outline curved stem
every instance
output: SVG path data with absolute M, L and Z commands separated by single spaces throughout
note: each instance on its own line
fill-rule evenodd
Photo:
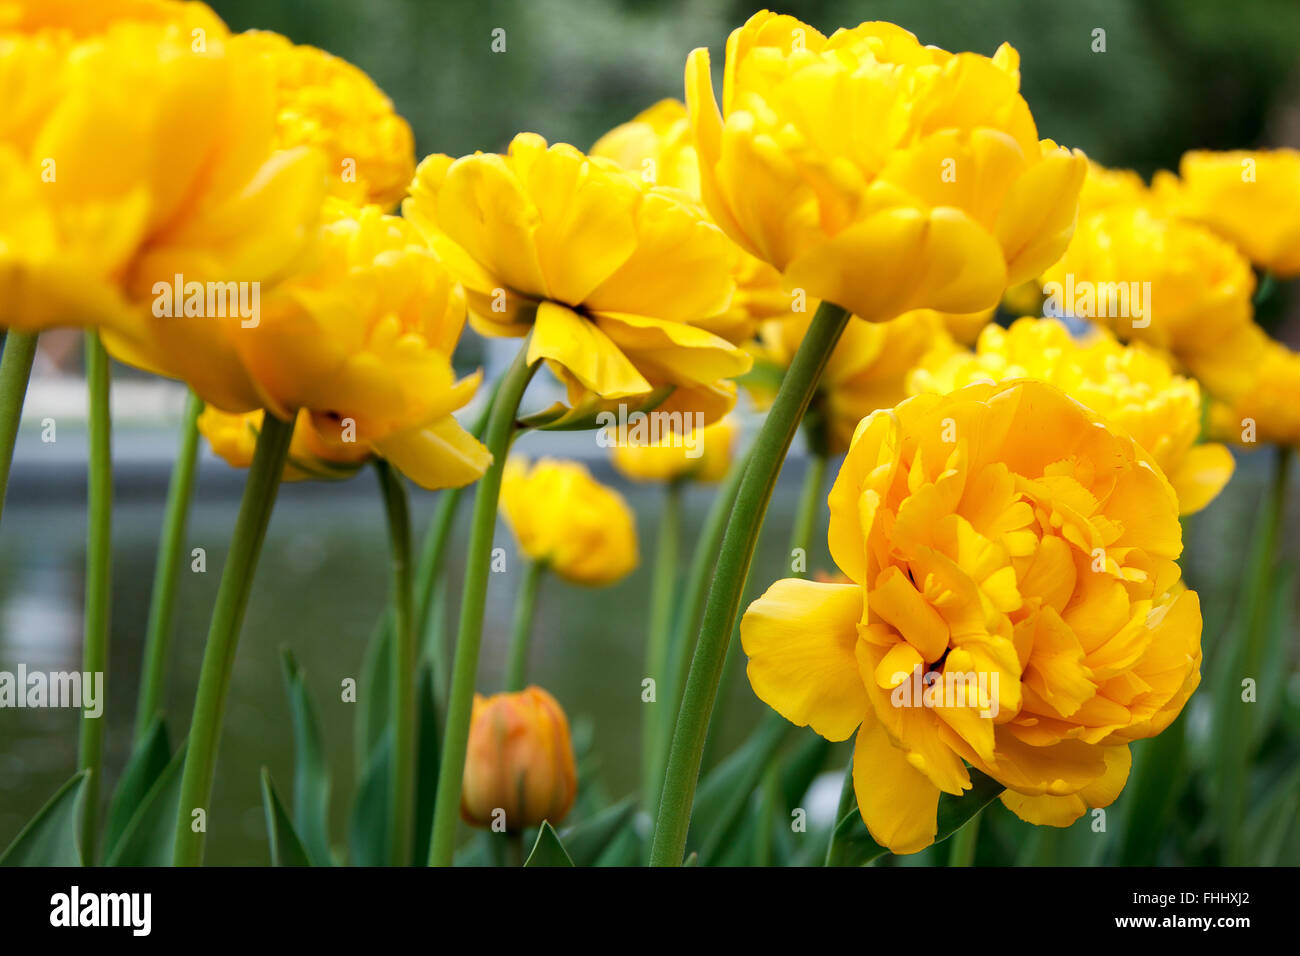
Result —
M 527 562 L 516 602 L 505 674 L 505 689 L 512 692 L 521 690 L 525 687 L 530 638 L 535 605 L 540 583 L 547 565 L 542 561 L 532 560 Z
M 83 671 L 91 675 L 104 674 L 102 687 L 107 687 L 108 646 L 110 635 L 111 532 L 112 486 L 110 388 L 109 360 L 97 333 L 92 331 L 85 334 L 85 355 L 88 396 L 88 517 L 84 625 Z M 81 845 L 84 860 L 95 861 L 96 854 L 98 797 L 101 783 L 105 721 L 102 713 L 97 717 L 89 717 L 82 711 L 77 769 L 91 770 L 82 800 Z
M 663 772 L 693 653 L 708 586 L 712 578 L 724 530 L 750 455 L 747 451 L 735 460 L 728 474 L 714 496 L 701 534 L 696 543 L 686 581 L 681 613 L 674 630 L 666 700 L 659 712 L 660 730 L 657 769 L 652 779 L 661 788 Z
M 824 301 L 813 319 L 758 436 L 727 527 L 674 734 L 651 853 L 651 865 L 677 866 L 682 860 L 700 762 L 726 650 L 753 555 L 754 547 L 781 465 L 831 353 L 849 318 L 848 311 Z
M 9 330 L 5 337 L 3 355 L 0 359 L 0 514 L 2 516 L 10 469 L 24 402 L 37 345 L 38 334 Z
M 169 484 L 153 579 L 140 685 L 135 721 L 135 743 L 141 742 L 152 720 L 161 710 L 166 678 L 177 579 L 184 557 L 184 541 L 194 482 L 198 443 L 197 419 L 203 408 L 203 401 L 191 392 L 188 397 L 181 428 L 181 441 Z
M 198 830 L 193 811 L 201 809 L 206 813 L 211 795 L 222 722 L 239 635 L 257 563 L 281 480 L 293 429 L 293 421 L 282 421 L 269 413 L 264 417 L 220 582 L 204 652 L 186 752 L 175 831 L 173 861 L 176 866 L 196 866 L 202 864 L 206 825 Z
M 390 703 L 393 728 L 393 755 L 390 767 L 389 861 L 394 866 L 409 866 L 412 846 L 415 790 L 416 732 L 415 680 L 417 650 L 412 615 L 411 538 L 407 489 L 401 474 L 383 459 L 375 459 L 387 520 L 392 575 L 390 604 L 393 610 L 393 648 L 390 672 Z
M 672 480 L 666 486 L 664 503 L 659 519 L 659 528 L 651 587 L 651 600 L 646 651 L 645 676 L 654 680 L 657 689 L 668 690 L 668 661 L 671 641 L 679 548 L 683 486 L 681 480 Z M 660 717 L 659 708 L 669 705 L 669 698 L 665 696 L 662 703 L 643 709 L 641 774 L 644 808 L 648 814 L 657 807 L 663 770 L 660 754 L 664 747 L 661 736 L 665 723 Z
M 448 867 L 452 862 L 471 711 L 481 640 L 491 553 L 504 464 L 516 427 L 515 418 L 520 401 L 537 367 L 527 362 L 528 340 L 526 336 L 493 401 L 484 441 L 494 460 L 479 482 L 475 494 L 457 639 L 448 704 L 428 864 Z

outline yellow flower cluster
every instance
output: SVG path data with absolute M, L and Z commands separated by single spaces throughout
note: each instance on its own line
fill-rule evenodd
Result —
M 658 436 L 658 440 L 615 442 L 612 446 L 611 460 L 617 471 L 633 481 L 662 482 L 686 478 L 701 482 L 716 482 L 725 477 L 730 467 L 739 431 L 738 425 L 733 417 L 729 416 L 700 429 L 687 429 L 685 435 L 674 432 Z
M 1031 378 L 1050 383 L 1089 408 L 1108 424 L 1122 428 L 1153 456 L 1177 493 L 1181 514 L 1191 514 L 1206 506 L 1224 487 L 1235 469 L 1232 456 L 1221 444 L 1197 444 L 1202 418 L 1202 396 L 1197 383 L 1174 373 L 1165 357 L 1143 346 L 1125 346 L 1101 329 L 1083 341 L 1074 340 L 1065 326 L 1054 320 L 1022 318 L 1005 330 L 993 325 L 983 331 L 973 352 L 960 352 L 938 357 L 912 372 L 907 386 L 910 392 L 946 393 L 976 382 Z
M 1062 826 L 1117 797 L 1129 771 L 1128 742 L 1157 734 L 1173 720 L 1199 682 L 1201 620 L 1197 595 L 1180 584 L 1178 502 L 1158 466 L 1136 442 L 1049 384 L 1029 380 L 969 386 L 946 395 L 918 395 L 862 421 L 831 494 L 830 550 L 850 584 L 780 580 L 747 610 L 741 629 L 751 683 L 759 697 L 792 721 L 835 741 L 857 734 L 853 773 L 858 805 L 874 839 L 897 853 L 915 852 L 934 841 L 939 793 L 960 794 L 970 786 L 967 763 L 1006 785 L 1003 802 L 1027 821 Z

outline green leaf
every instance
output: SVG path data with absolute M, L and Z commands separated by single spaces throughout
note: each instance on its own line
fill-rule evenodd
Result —
M 171 759 L 171 752 L 168 734 L 162 716 L 157 716 L 150 723 L 143 736 L 134 748 L 115 789 L 106 822 L 103 849 L 104 859 L 109 858 L 134 814 L 152 786 L 166 769 Z
M 1001 794 L 1006 789 L 1001 783 L 973 768 L 968 768 L 973 787 L 960 797 L 942 793 L 938 802 L 936 844 L 944 841 Z M 872 839 L 855 804 L 836 825 L 827 864 L 831 866 L 862 866 L 890 852 Z
M 261 770 L 261 786 L 270 850 L 272 866 L 310 866 L 311 862 L 302 841 L 295 830 L 293 824 L 276 791 L 269 772 L 265 767 Z
M 392 748 L 392 733 L 390 727 L 381 737 L 372 752 L 360 780 L 352 810 L 349 845 L 353 866 L 384 866 L 388 862 L 389 776 L 389 764 Z
M 1187 715 L 1185 710 L 1163 733 L 1154 738 L 1134 745 L 1134 765 L 1130 781 L 1122 798 L 1125 812 L 1124 830 L 1118 865 L 1129 866 L 1150 866 L 1156 864 L 1159 845 L 1165 830 L 1161 822 L 1168 818 L 1187 779 L 1185 771 L 1185 731 Z
M 692 814 L 689 842 L 698 845 L 701 865 L 712 865 L 722 849 L 728 844 L 728 837 L 759 783 L 769 762 L 774 759 L 792 725 L 775 712 L 767 712 L 750 738 L 709 773 L 700 785 Z
M 826 765 L 827 759 L 834 748 L 833 744 L 815 733 L 809 731 L 804 733 L 804 738 L 782 762 L 780 774 L 780 790 L 783 806 L 787 815 L 799 806 L 811 786 L 813 781 Z
M 303 675 L 291 651 L 285 647 L 281 654 L 282 672 L 289 703 L 294 744 L 293 819 L 312 864 L 318 866 L 333 865 L 328 829 L 331 782 L 317 715 L 306 686 Z
M 155 781 L 132 815 L 115 847 L 104 863 L 108 866 L 172 866 L 176 823 L 186 749 L 183 745 Z
M 563 837 L 563 844 L 574 865 L 582 867 L 594 866 L 602 855 L 626 828 L 635 815 L 636 801 L 634 797 L 629 797 L 619 803 L 602 811 L 583 822 L 565 830 Z
M 539 829 L 537 839 L 524 865 L 526 867 L 572 867 L 574 864 L 559 837 L 549 823 L 544 821 Z
M 422 863 L 427 859 L 432 830 L 433 812 L 440 766 L 441 728 L 435 694 L 435 687 L 432 666 L 427 663 L 420 668 L 417 688 L 418 734 L 416 775 L 415 838 L 415 853 L 413 858 Z
M 1268 601 L 1267 628 L 1263 653 L 1263 663 L 1258 674 L 1254 675 L 1257 685 L 1256 719 L 1252 723 L 1252 746 L 1257 750 L 1278 719 L 1282 704 L 1287 694 L 1287 684 L 1291 671 L 1287 665 L 1291 636 L 1294 632 L 1295 587 L 1297 583 L 1298 569 L 1289 563 L 1277 567 Z
M 391 609 L 386 609 L 374 628 L 365 653 L 357 689 L 357 702 L 356 723 L 354 735 L 357 779 L 362 778 L 383 734 L 389 729 L 391 718 L 389 695 L 391 664 L 390 654 L 392 630 Z
M 83 861 L 78 839 L 79 805 L 90 770 L 82 770 L 63 785 L 26 825 L 0 857 L 0 866 L 83 866 Z

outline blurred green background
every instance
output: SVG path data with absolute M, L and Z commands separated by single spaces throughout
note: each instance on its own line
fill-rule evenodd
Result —
M 583 146 L 661 97 L 682 95 L 682 66 L 691 47 L 708 45 L 718 66 L 726 35 L 757 7 L 732 0 L 244 0 L 212 4 L 234 29 L 269 28 L 345 57 L 375 77 L 416 131 L 418 154 L 501 149 L 519 129 Z M 1300 2 L 1197 0 L 895 0 L 871 2 L 816 1 L 774 5 L 828 31 L 868 19 L 895 20 L 937 46 L 989 53 L 1006 40 L 1021 52 L 1023 88 L 1044 135 L 1083 149 L 1100 161 L 1143 171 L 1174 166 L 1185 148 L 1300 144 Z M 341 842 L 353 789 L 352 706 L 339 702 L 340 680 L 359 675 L 364 646 L 385 596 L 387 569 L 381 510 L 373 476 L 365 472 L 345 485 L 287 485 L 272 523 L 236 666 L 211 820 L 208 860 L 215 864 L 265 863 L 268 854 L 256 771 L 268 765 L 284 795 L 293 775 L 288 710 L 281 687 L 278 647 L 293 647 L 318 705 L 335 778 L 333 834 Z M 612 590 L 583 592 L 548 580 L 539 605 L 533 672 L 593 734 L 601 789 L 618 797 L 636 788 L 642 642 L 658 491 L 618 483 L 602 460 L 596 474 L 626 490 L 638 514 L 644 568 Z M 77 667 L 84 553 L 84 436 L 59 434 L 67 458 L 58 481 L 33 465 L 30 434 L 20 446 L 0 541 L 0 669 L 23 659 L 33 670 Z M 126 758 L 166 469 L 165 460 L 144 468 L 118 460 L 107 767 L 115 775 Z M 189 542 L 207 548 L 209 573 L 181 577 L 169 710 L 174 740 L 187 722 L 203 637 L 237 502 L 239 476 L 207 456 L 200 474 Z M 1228 492 L 1193 524 L 1186 560 L 1189 583 L 1204 593 L 1207 661 L 1224 641 L 1253 512 L 1267 481 L 1264 455 L 1246 456 Z M 0 847 L 69 775 L 75 763 L 76 713 L 14 710 L 0 725 Z M 1294 769 L 1300 756 L 1300 697 L 1291 645 L 1260 687 L 1284 703 L 1255 760 L 1250 806 L 1271 808 L 1243 824 L 1265 835 L 1273 861 L 1300 862 Z M 1183 718 L 1188 744 L 1178 789 L 1143 846 L 1150 862 L 1217 862 L 1215 827 L 1208 808 L 1214 775 L 1208 679 Z M 1117 859 L 1119 840 L 1135 839 L 1123 820 L 1132 792 L 1115 804 L 1112 837 L 1096 840 L 1084 821 L 1062 834 L 1023 827 L 995 804 L 980 846 L 981 862 L 1092 862 Z M 802 464 L 796 456 L 779 486 L 754 578 L 763 584 L 779 576 Z M 497 685 L 515 582 L 510 574 L 493 576 L 479 687 Z M 742 678 L 733 682 L 722 751 L 742 737 L 762 711 Z M 121 450 L 136 440 L 169 451 L 173 435 L 160 429 L 156 435 L 115 435 Z M 698 528 L 708 491 L 691 492 L 687 528 Z M 1300 508 L 1293 492 L 1286 545 L 1294 559 Z M 416 531 L 422 533 L 433 497 L 416 494 Z M 1272 305 L 1280 324 L 1296 296 L 1285 289 Z M 492 30 L 506 30 L 506 53 L 491 52 Z M 524 448 L 554 450 L 549 436 L 532 436 Z M 1093 53 L 1095 29 L 1105 29 L 1105 53 Z M 813 566 L 827 567 L 822 533 Z M 942 860 L 942 847 L 908 862 Z

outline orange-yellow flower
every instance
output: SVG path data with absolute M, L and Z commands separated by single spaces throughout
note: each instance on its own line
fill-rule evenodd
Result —
M 1103 420 L 1124 430 L 1155 458 L 1177 493 L 1181 514 L 1191 514 L 1206 506 L 1222 490 L 1234 471 L 1234 459 L 1225 447 L 1217 444 L 1196 444 L 1201 430 L 1202 393 L 1196 382 L 1174 373 L 1164 355 L 1139 345 L 1125 346 L 1104 330 L 1096 329 L 1084 341 L 1074 339 L 1064 325 L 1052 319 L 1021 318 L 1005 330 L 991 325 L 982 332 L 974 351 L 931 356 L 925 365 L 911 373 L 908 391 L 945 393 L 978 381 L 998 382 L 1019 378 L 1032 378 L 1050 383 L 1094 411 Z
M 1270 337 L 1254 323 L 1240 334 L 1219 354 L 1217 363 L 1225 369 L 1217 378 L 1231 384 L 1214 397 L 1210 410 L 1209 432 L 1217 438 L 1250 449 L 1263 442 L 1300 446 L 1300 355 Z
M 720 109 L 714 96 L 707 49 L 693 50 L 686 68 L 687 103 L 699 158 L 702 196 L 713 218 L 741 247 L 780 270 L 788 287 L 805 289 L 808 297 L 830 301 L 869 321 L 883 321 L 920 307 L 966 314 L 994 306 L 1005 288 L 1034 277 L 1061 255 L 1073 229 L 1078 192 L 1085 172 L 1085 158 L 1040 138 L 1019 88 L 1019 56 L 1005 43 L 992 58 L 922 46 L 912 34 L 889 23 L 865 23 L 827 38 L 799 20 L 762 11 L 729 36 Z
M 657 441 L 648 436 L 644 440 L 612 441 L 611 446 L 611 460 L 616 470 L 631 480 L 661 482 L 687 478 L 702 482 L 716 482 L 725 477 L 730 467 L 739 431 L 734 417 L 729 416 L 700 429 L 688 428 L 655 436 Z
M 150 315 L 134 333 L 105 332 L 109 352 L 141 368 L 185 380 L 208 403 L 235 414 L 263 407 L 287 421 L 308 410 L 316 437 L 346 457 L 359 445 L 385 458 L 420 485 L 430 488 L 464 485 L 480 476 L 491 461 L 486 449 L 458 424 L 452 413 L 473 398 L 479 375 L 457 381 L 450 360 L 466 316 L 463 295 L 412 225 L 373 206 L 357 210 L 337 200 L 326 203 L 325 222 L 303 270 L 267 293 L 253 320 L 234 315 Z
M 829 359 L 813 401 L 815 415 L 823 417 L 829 454 L 837 454 L 847 450 L 859 421 L 878 409 L 890 408 L 907 397 L 907 376 L 930 355 L 934 361 L 959 349 L 947 331 L 941 314 L 928 310 L 916 310 L 884 323 L 850 322 Z M 788 367 L 812 319 L 806 314 L 763 323 L 760 330 L 759 362 L 780 369 Z M 775 392 L 771 384 L 756 375 L 749 391 L 760 406 L 767 406 Z
M 1217 152 L 1194 150 L 1183 155 L 1177 176 L 1167 172 L 1158 173 L 1152 188 L 1179 215 L 1204 224 L 1237 246 L 1254 264 L 1286 279 L 1300 274 L 1300 151 L 1292 149 Z
M 281 150 L 275 133 L 275 87 L 266 67 L 230 37 L 224 25 L 205 5 L 142 0 L 88 3 L 3 0 L 0 11 L 0 197 L 0 323 L 29 332 L 60 324 L 129 328 L 148 307 L 154 283 L 181 274 L 193 281 L 271 282 L 298 258 L 316 223 L 323 193 L 321 157 L 308 148 Z
M 544 562 L 550 570 L 569 582 L 594 587 L 612 585 L 637 567 L 638 555 L 635 516 L 618 491 L 596 482 L 581 463 L 544 458 L 530 466 L 524 458 L 512 457 L 505 464 L 500 497 L 500 512 L 517 539 L 520 551 L 531 560 Z
M 312 146 L 326 157 L 327 184 L 330 194 L 358 205 L 375 204 L 392 211 L 403 197 L 415 171 L 414 142 L 409 123 L 395 112 L 391 101 L 362 70 L 348 62 L 312 46 L 296 45 L 281 35 L 264 31 L 251 31 L 232 38 L 232 44 L 250 49 L 268 65 L 276 83 L 277 103 L 276 134 L 280 147 Z
M 1158 734 L 1176 717 L 1199 681 L 1201 619 L 1197 595 L 1180 582 L 1181 535 L 1176 496 L 1155 461 L 1129 437 L 1047 383 L 1021 380 L 914 397 L 862 421 L 831 493 L 830 551 L 851 585 L 779 580 L 746 613 L 741 628 L 751 684 L 758 696 L 789 719 L 835 741 L 856 734 L 853 778 L 859 809 L 874 839 L 897 853 L 916 852 L 934 841 L 939 793 L 960 794 L 971 785 L 967 764 L 1005 784 L 1004 804 L 1029 822 L 1062 826 L 1117 797 L 1128 775 L 1130 741 Z
M 576 766 L 566 714 L 552 695 L 539 687 L 531 686 L 519 692 L 474 697 L 461 796 L 461 813 L 466 822 L 479 827 L 503 826 L 508 833 L 548 822 L 554 825 L 562 821 L 572 807 L 577 791 Z
M 317 433 L 309 413 L 302 409 L 297 416 L 283 475 L 283 481 L 318 480 L 336 480 L 350 477 L 374 454 L 368 446 L 354 444 L 339 444 L 323 440 Z M 208 441 L 214 453 L 236 469 L 251 466 L 265 413 L 263 409 L 239 414 L 228 413 L 207 405 L 197 420 L 198 430 Z
M 727 380 L 748 370 L 750 362 L 745 352 L 703 326 L 729 306 L 733 290 L 731 244 L 693 201 L 679 190 L 653 185 L 609 160 L 586 156 L 568 144 L 548 145 L 539 135 L 523 133 L 515 136 L 506 155 L 478 153 L 458 159 L 443 155 L 428 156 L 420 165 L 403 213 L 426 233 L 441 257 L 467 291 L 474 328 L 486 335 L 519 337 L 529 334 L 528 361 L 544 360 L 568 388 L 571 406 L 588 404 L 592 396 L 604 401 L 646 403 L 661 388 L 673 391 L 661 408 L 704 412 L 712 422 L 734 404 L 734 387 Z

